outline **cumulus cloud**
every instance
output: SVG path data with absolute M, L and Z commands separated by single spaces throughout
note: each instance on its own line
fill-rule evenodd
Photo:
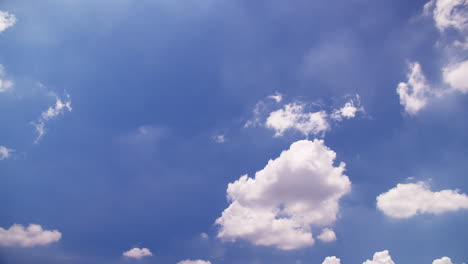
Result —
M 178 264 L 211 264 L 211 262 L 210 261 L 200 260 L 184 260 L 177 263 Z
M 355 118 L 357 113 L 360 112 L 365 112 L 364 108 L 361 105 L 360 100 L 360 96 L 356 95 L 355 99 L 350 99 L 348 102 L 347 101 L 343 107 L 334 110 L 331 116 L 331 118 L 335 120 L 340 121 L 344 119 L 348 119 Z
M 446 66 L 442 71 L 443 71 L 443 77 L 444 81 L 448 84 L 454 89 L 460 92 L 464 93 L 468 93 L 468 60 L 465 60 L 465 61 L 458 63 Z
M 266 127 L 275 130 L 275 137 L 282 136 L 286 130 L 296 130 L 307 136 L 311 134 L 316 135 L 324 132 L 330 129 L 330 126 L 327 119 L 328 115 L 325 111 L 311 112 L 307 112 L 304 110 L 305 104 L 295 103 L 286 104 L 283 108 L 273 112 L 271 112 L 266 121 Z
M 0 144 L 0 160 L 3 160 L 9 158 L 11 154 L 14 150 L 10 149 L 6 148 L 8 147 L 2 146 Z
M 9 13 L 5 11 L 1 11 L 0 9 L 0 32 L 2 32 L 8 28 L 14 25 L 16 22 L 17 21 L 15 15 Z
M 267 98 L 275 100 L 277 103 L 281 102 L 283 98 L 283 95 L 280 93 L 277 92 L 273 95 L 271 95 L 267 97 Z
M 288 150 L 283 151 L 278 158 L 269 161 L 265 167 L 256 173 L 254 178 L 244 175 L 234 182 L 229 184 L 227 190 L 227 196 L 231 203 L 228 207 L 216 221 L 220 228 L 217 237 L 233 242 L 237 239 L 246 240 L 256 245 L 273 246 L 285 250 L 297 249 L 313 245 L 314 241 L 311 230 L 313 226 L 325 226 L 334 223 L 338 216 L 340 198 L 350 191 L 351 183 L 348 177 L 344 175 L 345 167 L 344 163 L 334 166 L 336 153 L 324 145 L 324 141 L 315 139 L 314 141 L 303 140 L 293 143 Z
M 362 264 L 395 264 L 392 259 L 390 255 L 388 250 L 383 250 L 385 251 L 377 252 L 375 253 L 372 260 L 367 260 Z
M 427 15 L 431 13 L 431 10 L 437 28 L 442 32 L 443 32 L 450 28 L 453 28 L 460 31 L 466 31 L 468 23 L 468 16 L 466 15 L 468 11 L 468 2 L 465 0 L 430 0 L 424 7 L 424 13 Z
M 46 122 L 52 119 L 53 119 L 67 111 L 71 112 L 72 111 L 70 95 L 66 94 L 66 96 L 65 100 L 60 99 L 59 97 L 55 96 L 56 100 L 55 105 L 51 106 L 45 111 L 41 113 L 41 115 L 37 121 L 33 122 L 32 123 L 36 130 L 37 134 L 36 138 L 34 142 L 35 143 L 39 143 L 40 139 L 42 138 L 46 131 L 45 126 Z
M 322 263 L 323 264 L 339 264 L 341 263 L 340 259 L 334 256 L 330 256 L 332 257 L 326 257 Z
M 0 92 L 4 92 L 9 90 L 13 87 L 14 83 L 10 80 L 4 79 L 6 75 L 4 66 L 0 64 Z
M 435 259 L 432 263 L 433 264 L 453 264 L 453 263 L 449 257 L 443 257 L 439 259 Z
M 461 210 L 462 209 L 468 209 L 468 197 L 466 194 L 462 194 L 457 190 L 444 190 L 436 192 L 431 191 L 425 182 L 419 182 L 417 183 L 399 184 L 387 192 L 380 194 L 377 198 L 377 208 L 389 217 L 403 219 L 426 213 L 431 214 L 440 214 L 445 212 Z
M 400 98 L 400 103 L 404 108 L 406 112 L 412 115 L 416 114 L 425 107 L 428 101 L 434 94 L 433 90 L 428 84 L 419 63 L 416 62 L 409 65 L 409 72 L 407 75 L 408 81 L 399 83 L 397 89 L 397 93 Z
M 140 259 L 147 256 L 151 256 L 153 255 L 149 249 L 145 248 L 133 248 L 123 253 L 123 256 L 130 258 Z
M 325 242 L 332 242 L 336 240 L 336 235 L 334 231 L 332 229 L 328 228 L 324 228 L 321 233 L 317 238 L 322 241 Z
M 30 247 L 46 245 L 60 240 L 62 235 L 59 231 L 55 230 L 50 231 L 46 230 L 43 230 L 41 226 L 36 224 L 30 224 L 26 229 L 23 225 L 14 224 L 8 229 L 4 229 L 0 227 L 0 246 L 11 247 L 17 246 L 22 247 Z

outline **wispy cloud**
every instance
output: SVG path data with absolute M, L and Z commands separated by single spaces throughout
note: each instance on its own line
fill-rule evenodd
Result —
M 17 20 L 15 16 L 15 15 L 9 13 L 5 11 L 1 11 L 0 9 L 0 33 L 7 29 L 15 24 Z
M 54 95 L 56 101 L 54 105 L 49 107 L 47 110 L 42 112 L 40 117 L 36 121 L 32 122 L 32 123 L 36 130 L 37 135 L 34 143 L 38 143 L 44 135 L 46 131 L 46 123 L 50 120 L 54 119 L 60 115 L 67 111 L 72 112 L 71 101 L 70 94 L 66 94 L 64 99 L 59 98 L 58 96 Z

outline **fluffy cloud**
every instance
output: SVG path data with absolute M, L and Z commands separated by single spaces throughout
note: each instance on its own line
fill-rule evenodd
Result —
M 450 211 L 454 211 L 462 209 L 468 209 L 468 196 L 464 194 L 460 194 L 457 190 L 444 190 L 437 192 L 430 191 L 428 185 L 422 181 L 417 183 L 399 184 L 394 188 L 385 193 L 381 194 L 377 197 L 377 208 L 387 215 L 393 218 L 409 218 L 419 214 L 427 213 L 434 214 L 439 214 Z
M 0 160 L 3 160 L 8 158 L 14 150 L 6 148 L 5 146 L 0 146 Z
M 4 92 L 12 88 L 14 84 L 11 80 L 8 80 L 4 79 L 5 75 L 6 75 L 5 71 L 4 66 L 0 64 L 0 92 Z
M 211 262 L 210 261 L 198 260 L 184 260 L 177 263 L 178 264 L 211 264 Z
M 424 6 L 424 11 L 427 15 L 432 11 L 433 17 L 437 28 L 442 32 L 446 30 L 451 27 L 460 31 L 466 31 L 468 23 L 468 17 L 466 14 L 468 11 L 468 2 L 465 0 L 432 0 Z
M 434 260 L 432 264 L 453 264 L 450 258 L 448 257 L 442 257 L 442 258 Z
M 362 107 L 360 103 L 360 98 L 357 94 L 355 99 L 351 99 L 347 102 L 345 104 L 342 108 L 334 110 L 331 116 L 334 120 L 340 121 L 343 119 L 348 119 L 355 118 L 357 112 L 365 112 L 364 108 Z
M 322 264 L 339 264 L 341 263 L 340 259 L 334 256 L 330 256 L 332 257 L 326 257 L 323 262 Z
M 3 11 L 0 10 L 0 32 L 2 32 L 8 28 L 12 26 L 16 23 L 16 19 L 15 15 L 11 14 L 7 12 Z
M 332 242 L 336 240 L 336 236 L 335 232 L 332 229 L 328 228 L 324 228 L 321 233 L 317 238 L 322 241 L 325 242 Z
M 123 256 L 131 258 L 140 259 L 147 256 L 151 256 L 153 255 L 149 249 L 145 248 L 133 248 L 123 253 Z
M 407 76 L 408 79 L 407 82 L 400 82 L 397 88 L 397 93 L 400 98 L 400 103 L 404 108 L 406 112 L 412 115 L 416 114 L 425 107 L 430 97 L 432 97 L 434 93 L 430 86 L 428 85 L 419 63 L 416 62 L 409 65 L 409 72 Z
M 278 103 L 282 101 L 283 97 L 284 96 L 280 93 L 277 92 L 273 95 L 271 95 L 266 98 L 268 98 L 274 100 Z
M 374 253 L 373 260 L 367 260 L 362 264 L 395 264 L 391 258 L 391 257 L 388 250 L 384 250 L 384 251 Z
M 290 104 L 286 104 L 283 108 L 273 112 L 269 115 L 266 121 L 266 127 L 271 128 L 275 130 L 275 136 L 282 136 L 286 130 L 294 129 L 300 132 L 306 136 L 310 134 L 316 135 L 322 133 L 326 132 L 330 127 L 327 118 L 328 114 L 324 111 L 312 112 L 304 112 L 304 105 L 299 103 L 292 103 Z
M 45 245 L 55 242 L 59 241 L 62 235 L 59 231 L 55 230 L 50 231 L 46 230 L 43 230 L 41 226 L 36 224 L 30 224 L 26 229 L 23 225 L 14 224 L 8 229 L 4 229 L 0 227 L 0 246 L 10 246 L 31 247 Z
M 248 175 L 241 176 L 238 181 L 228 184 L 227 195 L 231 203 L 216 222 L 220 227 L 217 237 L 234 242 L 237 239 L 244 239 L 256 245 L 273 246 L 285 250 L 301 248 L 313 245 L 314 241 L 311 230 L 311 226 L 325 226 L 334 223 L 338 215 L 340 198 L 350 191 L 351 183 L 348 177 L 344 174 L 345 164 L 341 163 L 335 167 L 334 162 L 337 154 L 325 146 L 323 140 L 313 140 L 315 141 L 303 140 L 292 143 L 289 150 L 283 151 L 277 159 L 271 161 L 251 179 Z
M 38 143 L 45 133 L 45 126 L 46 122 L 50 120 L 55 118 L 66 111 L 72 112 L 70 95 L 66 94 L 66 99 L 62 101 L 62 99 L 61 99 L 56 96 L 55 95 L 56 100 L 55 105 L 49 107 L 46 111 L 42 112 L 40 118 L 36 121 L 31 123 L 34 125 L 37 133 L 36 140 L 33 142 Z
M 459 91 L 460 92 L 464 93 L 468 93 L 468 60 L 455 64 L 446 66 L 443 70 L 443 78 L 445 82 L 449 84 L 452 88 Z

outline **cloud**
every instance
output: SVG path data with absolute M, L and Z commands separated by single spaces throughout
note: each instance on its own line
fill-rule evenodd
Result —
M 211 262 L 210 261 L 200 260 L 184 260 L 177 263 L 178 264 L 211 264 Z
M 362 264 L 395 264 L 391 258 L 391 257 L 388 250 L 384 250 L 384 251 L 374 253 L 373 260 L 367 260 Z
M 3 160 L 9 158 L 9 157 L 14 150 L 6 148 L 5 146 L 1 146 L 0 144 L 0 160 Z
M 332 257 L 326 257 L 322 263 L 323 264 L 339 264 L 341 263 L 340 259 L 334 256 L 330 256 Z
M 442 71 L 443 73 L 443 77 L 444 81 L 448 84 L 454 89 L 460 92 L 464 93 L 468 93 L 468 60 L 465 60 L 465 61 L 458 63 L 446 66 Z
M 464 194 L 460 194 L 458 190 L 444 190 L 436 192 L 430 191 L 428 185 L 422 181 L 417 183 L 399 184 L 394 188 L 385 193 L 380 194 L 377 198 L 377 208 L 383 212 L 387 216 L 400 219 L 413 217 L 419 214 L 440 214 L 445 212 L 461 210 L 462 209 L 468 209 L 468 196 Z
M 43 230 L 41 226 L 36 224 L 30 224 L 26 229 L 23 225 L 14 224 L 7 230 L 0 227 L 0 246 L 11 247 L 15 246 L 24 247 L 30 247 L 46 245 L 60 240 L 62 235 L 59 231 L 55 230 L 50 231 L 46 230 Z
M 5 11 L 1 11 L 0 9 L 0 32 L 2 32 L 8 28 L 14 25 L 16 22 L 17 21 L 15 15 L 9 13 Z
M 277 92 L 273 95 L 271 95 L 266 98 L 272 99 L 276 101 L 278 103 L 282 101 L 283 95 L 281 93 Z
M 6 75 L 5 71 L 4 66 L 0 64 L 0 92 L 5 92 L 9 90 L 13 87 L 14 83 L 10 80 L 3 79 Z
M 439 259 L 435 259 L 432 263 L 433 264 L 453 264 L 453 263 L 449 257 L 443 257 Z
M 123 253 L 123 256 L 131 258 L 140 259 L 147 256 L 151 256 L 153 255 L 149 249 L 145 248 L 133 248 Z
M 331 116 L 332 119 L 339 121 L 343 120 L 343 118 L 348 119 L 355 118 L 357 112 L 365 112 L 364 108 L 361 105 L 360 100 L 360 96 L 358 95 L 357 94 L 355 99 L 351 99 L 347 102 L 345 104 L 342 108 L 334 110 Z
M 208 239 L 209 238 L 208 234 L 203 232 L 203 233 L 200 234 L 200 238 L 203 239 Z
M 66 99 L 62 101 L 59 97 L 55 96 L 56 100 L 55 105 L 54 105 L 50 107 L 45 111 L 41 113 L 41 115 L 37 121 L 33 122 L 32 123 L 36 130 L 37 134 L 36 138 L 34 142 L 35 143 L 37 144 L 43 136 L 44 135 L 46 130 L 45 127 L 46 122 L 52 119 L 54 119 L 61 114 L 62 114 L 66 111 L 72 112 L 70 95 L 66 93 Z
M 217 143 L 224 143 L 225 141 L 225 137 L 222 133 L 221 135 L 217 135 L 213 137 L 214 141 Z
M 460 31 L 466 31 L 468 23 L 468 16 L 466 15 L 468 7 L 468 2 L 465 0 L 432 0 L 424 5 L 424 12 L 427 16 L 432 11 L 433 18 L 437 27 L 439 31 L 443 32 L 450 28 L 453 28 Z
M 313 245 L 314 241 L 311 230 L 312 226 L 325 226 L 334 223 L 338 216 L 340 198 L 351 190 L 351 183 L 348 177 L 344 174 L 345 164 L 341 163 L 335 167 L 334 162 L 337 154 L 324 145 L 324 141 L 315 139 L 314 141 L 304 140 L 294 142 L 289 149 L 282 152 L 278 158 L 269 161 L 265 167 L 256 173 L 253 179 L 244 174 L 236 181 L 228 185 L 227 192 L 228 199 L 232 202 L 229 206 L 216 221 L 220 228 L 217 237 L 233 242 L 237 239 L 246 240 L 256 245 L 273 246 L 285 250 L 297 249 Z
M 321 233 L 317 238 L 322 241 L 325 242 L 331 242 L 336 241 L 336 235 L 334 231 L 332 229 L 328 228 L 324 228 Z
M 325 111 L 311 112 L 305 112 L 304 109 L 305 105 L 298 103 L 293 103 L 289 104 L 285 104 L 283 108 L 273 112 L 271 112 L 266 121 L 266 127 L 275 130 L 275 137 L 283 136 L 284 132 L 288 130 L 296 130 L 307 136 L 310 134 L 316 135 L 324 132 L 330 129 L 330 126 L 327 120 L 328 115 Z
M 409 72 L 407 76 L 408 79 L 407 82 L 403 82 L 399 83 L 396 91 L 400 98 L 400 103 L 404 108 L 406 112 L 412 115 L 416 114 L 425 107 L 430 97 L 432 97 L 434 93 L 430 86 L 427 83 L 426 79 L 418 62 L 414 62 L 409 65 Z

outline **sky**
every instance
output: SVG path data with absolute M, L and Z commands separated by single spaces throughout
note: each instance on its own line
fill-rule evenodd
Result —
M 71 0 L 0 0 L 0 247 L 0 264 L 98 264 L 160 263 L 165 264 L 347 264 L 405 264 L 409 263 L 468 264 L 468 177 L 468 2 L 464 0 L 336 0 L 332 1 L 230 0 L 109 0 L 93 1 Z

